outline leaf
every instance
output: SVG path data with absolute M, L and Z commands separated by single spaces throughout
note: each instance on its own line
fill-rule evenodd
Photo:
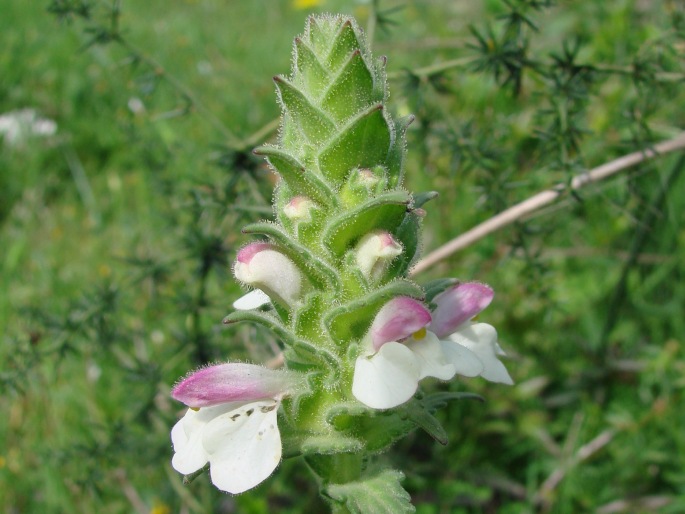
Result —
M 376 104 L 369 107 L 350 120 L 327 144 L 318 157 L 319 168 L 324 177 L 336 183 L 340 183 L 346 179 L 352 169 L 357 168 L 372 168 L 377 165 L 382 165 L 388 155 L 392 138 L 389 122 L 385 118 L 383 104 Z
M 337 203 L 335 195 L 325 182 L 313 172 L 308 172 L 303 164 L 284 150 L 270 145 L 265 145 L 254 149 L 252 153 L 265 157 L 268 163 L 281 177 L 295 193 L 302 194 L 310 198 L 314 201 L 322 205 L 327 206 L 335 205 Z
M 359 439 L 364 441 L 366 451 L 370 454 L 380 453 L 405 436 L 416 428 L 416 424 L 408 419 L 406 415 L 401 417 L 396 410 L 381 410 L 371 409 L 358 402 L 334 405 L 326 412 L 326 420 L 339 431 L 350 431 Z
M 362 57 L 361 53 L 358 49 L 351 56 L 349 60 L 340 72 L 333 80 L 324 95 L 321 104 L 322 109 L 326 112 L 337 122 L 341 122 L 347 119 L 363 108 L 383 99 L 374 97 L 373 82 L 373 77 Z
M 418 299 L 422 299 L 424 294 L 422 289 L 408 280 L 396 280 L 360 298 L 332 310 L 324 317 L 324 323 L 332 337 L 335 341 L 340 343 L 362 338 L 367 331 L 380 308 L 391 299 L 398 296 L 407 296 Z
M 222 322 L 225 325 L 247 321 L 261 325 L 269 329 L 280 339 L 287 345 L 291 346 L 298 342 L 297 336 L 283 325 L 279 320 L 272 315 L 264 312 L 252 310 L 239 310 L 233 312 L 224 318 Z
M 440 423 L 426 407 L 419 401 L 414 399 L 402 405 L 398 410 L 400 414 L 406 416 L 406 419 L 414 423 L 421 428 L 437 442 L 445 446 L 448 442 L 448 437 L 446 432 Z
M 411 497 L 403 488 L 400 483 L 405 477 L 400 471 L 385 469 L 366 471 L 358 481 L 350 482 L 343 484 L 329 484 L 324 488 L 324 493 L 332 503 L 344 508 L 351 514 L 405 514 L 414 513 L 415 509 L 411 502 Z M 340 511 L 333 508 L 334 513 Z
M 295 38 L 295 74 L 303 86 L 312 96 L 317 97 L 321 94 L 324 88 L 329 84 L 330 76 L 317 57 L 311 47 L 300 38 Z
M 429 192 L 417 193 L 413 193 L 413 208 L 420 208 L 429 201 L 433 200 L 439 196 L 439 193 L 436 191 L 427 191 Z
M 276 76 L 274 79 L 279 95 L 281 102 L 288 114 L 292 122 L 296 123 L 304 137 L 313 145 L 320 145 L 330 138 L 336 128 L 332 120 L 312 103 L 309 98 L 290 82 L 282 76 Z
M 323 235 L 324 244 L 332 251 L 334 255 L 340 256 L 354 245 L 356 241 L 373 230 L 386 230 L 392 233 L 400 226 L 407 213 L 407 208 L 411 201 L 411 197 L 405 191 L 392 191 L 373 198 L 353 209 L 333 218 L 325 229 Z
M 451 287 L 460 283 L 459 279 L 451 278 L 440 278 L 442 279 L 437 279 L 430 282 L 425 285 L 424 288 L 426 292 L 426 301 L 431 302 L 438 295 Z
M 353 25 L 351 20 L 347 18 L 338 31 L 336 38 L 326 59 L 326 65 L 335 71 L 346 61 L 352 53 L 360 48 L 360 45 L 354 30 Z
M 406 132 L 409 125 L 414 121 L 415 117 L 411 115 L 398 120 L 394 127 L 394 136 L 387 157 L 386 162 L 389 172 L 389 181 L 390 187 L 396 187 L 402 184 L 404 171 L 404 161 L 406 153 Z
M 403 276 L 412 264 L 419 253 L 420 243 L 420 228 L 421 218 L 416 214 L 412 212 L 407 214 L 403 221 L 394 233 L 395 238 L 402 244 L 403 250 L 401 254 L 392 262 L 386 276 L 391 278 Z

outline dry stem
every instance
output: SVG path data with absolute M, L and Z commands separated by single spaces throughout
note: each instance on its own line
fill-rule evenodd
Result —
M 428 254 L 415 265 L 411 274 L 415 275 L 429 268 L 438 262 L 463 249 L 490 234 L 554 202 L 571 190 L 577 190 L 589 184 L 603 180 L 617 173 L 647 160 L 679 150 L 685 149 L 685 133 L 681 133 L 674 138 L 657 144 L 650 148 L 629 154 L 595 168 L 574 178 L 570 185 L 560 184 L 551 189 L 543 191 L 524 201 L 517 204 L 487 220 Z

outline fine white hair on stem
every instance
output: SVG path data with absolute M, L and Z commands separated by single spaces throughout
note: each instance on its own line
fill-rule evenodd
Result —
M 589 184 L 600 181 L 642 162 L 680 150 L 685 149 L 685 132 L 671 139 L 659 143 L 643 150 L 631 153 L 597 167 L 574 178 L 570 185 L 560 184 L 551 189 L 545 190 L 505 210 L 455 238 L 428 254 L 413 267 L 410 275 L 415 275 L 429 268 L 438 262 L 467 247 L 490 234 L 527 216 L 559 199 L 569 190 L 577 190 Z

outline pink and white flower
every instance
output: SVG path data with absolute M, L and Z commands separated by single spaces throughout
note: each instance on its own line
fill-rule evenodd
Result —
M 272 300 L 291 306 L 295 305 L 300 298 L 302 287 L 302 275 L 295 263 L 282 253 L 273 244 L 256 242 L 247 245 L 238 252 L 236 262 L 233 269 L 236 278 L 245 284 L 257 288 L 265 294 Z M 263 295 L 258 293 L 248 305 L 253 305 L 264 300 Z
M 372 281 L 377 281 L 387 269 L 393 259 L 402 253 L 402 245 L 396 241 L 391 234 L 386 231 L 374 231 L 364 236 L 359 242 L 356 248 L 356 253 L 355 257 L 357 266 L 363 275 L 368 279 Z
M 236 494 L 243 492 L 254 487 L 270 476 L 280 462 L 282 451 L 280 435 L 277 424 L 277 411 L 283 397 L 298 388 L 299 380 L 292 372 L 271 370 L 257 365 L 237 363 L 227 363 L 203 368 L 193 373 L 176 385 L 171 396 L 191 407 L 170 432 L 175 453 L 172 462 L 173 468 L 184 474 L 194 473 L 209 463 L 211 480 L 221 490 Z
M 383 409 L 395 407 L 411 399 L 423 378 L 432 377 L 448 381 L 457 374 L 469 377 L 481 376 L 491 381 L 509 384 L 513 382 L 506 369 L 497 357 L 501 350 L 497 344 L 497 334 L 494 328 L 484 323 L 472 323 L 471 319 L 489 304 L 494 292 L 487 286 L 477 283 L 464 283 L 456 285 L 440 294 L 434 300 L 436 309 L 431 313 L 419 302 L 409 297 L 398 297 L 391 300 L 381 308 L 362 342 L 362 353 L 356 360 L 352 388 L 354 396 L 369 407 Z

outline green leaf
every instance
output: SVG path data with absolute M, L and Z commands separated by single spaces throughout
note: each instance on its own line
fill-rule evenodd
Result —
M 357 168 L 372 168 L 377 165 L 382 165 L 388 155 L 392 138 L 389 123 L 384 114 L 383 104 L 377 104 L 369 107 L 350 120 L 327 144 L 318 157 L 319 168 L 324 177 L 338 184 L 346 179 L 352 169 Z
M 411 497 L 403 488 L 400 483 L 405 477 L 400 471 L 385 469 L 366 471 L 359 480 L 342 484 L 328 484 L 325 488 L 324 493 L 332 504 L 334 513 L 339 512 L 344 512 L 352 514 L 407 514 L 414 513 L 415 509 L 411 502 Z
M 481 402 L 485 401 L 483 397 L 475 393 L 465 392 L 454 392 L 446 391 L 444 392 L 439 392 L 430 394 L 420 399 L 420 401 L 427 410 L 432 413 L 436 412 L 437 410 L 446 406 L 450 401 L 457 400 L 476 400 Z
M 348 431 L 354 434 L 358 438 L 364 441 L 366 451 L 371 454 L 380 453 L 415 429 L 417 425 L 405 416 L 399 416 L 395 409 L 382 411 L 369 408 L 358 402 L 349 402 L 332 406 L 326 413 L 326 420 L 339 431 Z
M 433 200 L 439 196 L 439 193 L 436 191 L 429 191 L 427 192 L 419 193 L 415 193 L 412 195 L 413 199 L 413 208 L 415 209 L 420 208 L 429 201 Z
M 344 213 L 332 219 L 324 230 L 323 237 L 324 243 L 335 255 L 340 256 L 355 244 L 357 240 L 373 230 L 382 229 L 394 232 L 401 224 L 407 213 L 407 208 L 411 201 L 410 195 L 403 191 L 391 191 L 371 199 L 355 208 Z
M 412 115 L 399 119 L 394 126 L 394 136 L 392 140 L 392 144 L 389 150 L 386 162 L 389 172 L 389 183 L 390 187 L 396 187 L 402 184 L 404 171 L 404 161 L 406 153 L 406 132 L 409 125 L 414 121 L 415 117 Z
M 304 165 L 300 163 L 297 159 L 282 149 L 273 146 L 265 145 L 252 150 L 257 155 L 264 156 L 271 167 L 275 170 L 294 192 L 305 195 L 314 201 L 324 206 L 329 206 L 337 204 L 336 196 L 324 181 L 314 173 L 306 170 Z
M 305 89 L 314 97 L 319 97 L 325 87 L 329 84 L 330 76 L 317 57 L 311 47 L 300 38 L 295 38 L 295 66 L 294 75 L 300 82 Z
M 400 416 L 404 415 L 410 421 L 420 427 L 437 442 L 443 445 L 448 444 L 448 437 L 446 432 L 440 423 L 426 407 L 419 401 L 412 399 L 411 401 L 404 404 L 398 409 Z
M 413 212 L 409 212 L 394 233 L 395 238 L 402 244 L 403 249 L 402 253 L 392 262 L 386 276 L 391 278 L 396 277 L 403 276 L 411 266 L 418 254 L 420 247 L 420 228 L 421 218 Z
M 326 65 L 335 71 L 345 62 L 354 51 L 360 49 L 360 45 L 351 20 L 347 19 L 339 29 L 330 51 L 326 59 Z
M 451 287 L 460 283 L 459 279 L 451 278 L 440 278 L 427 283 L 424 287 L 426 294 L 426 301 L 431 302 L 438 295 Z
M 396 280 L 364 296 L 342 306 L 335 308 L 325 316 L 324 323 L 333 339 L 340 344 L 355 339 L 360 339 L 367 331 L 380 308 L 391 299 L 398 296 L 407 296 L 421 300 L 424 294 L 423 289 L 413 283 L 406 280 Z
M 306 247 L 297 242 L 278 225 L 271 222 L 260 222 L 246 225 L 241 231 L 246 234 L 261 234 L 269 237 L 278 244 L 280 250 L 292 260 L 307 278 L 319 287 L 323 288 L 332 287 L 338 292 L 341 288 L 336 271 L 332 268 L 324 261 L 315 255 Z
M 283 325 L 277 318 L 270 314 L 261 311 L 251 310 L 236 310 L 224 318 L 222 322 L 225 325 L 242 322 L 251 322 L 265 327 L 272 331 L 285 344 L 290 346 L 298 342 L 297 336 Z
M 349 60 L 339 73 L 333 80 L 324 95 L 321 104 L 322 109 L 328 113 L 335 121 L 339 123 L 349 118 L 361 109 L 381 100 L 383 98 L 375 98 L 373 88 L 373 77 L 362 57 L 361 53 L 358 49 L 351 56 Z
M 282 76 L 276 76 L 274 79 L 279 95 L 281 102 L 288 114 L 292 122 L 296 123 L 304 137 L 313 145 L 320 145 L 330 138 L 336 128 L 332 120 L 312 103 L 308 97 Z

